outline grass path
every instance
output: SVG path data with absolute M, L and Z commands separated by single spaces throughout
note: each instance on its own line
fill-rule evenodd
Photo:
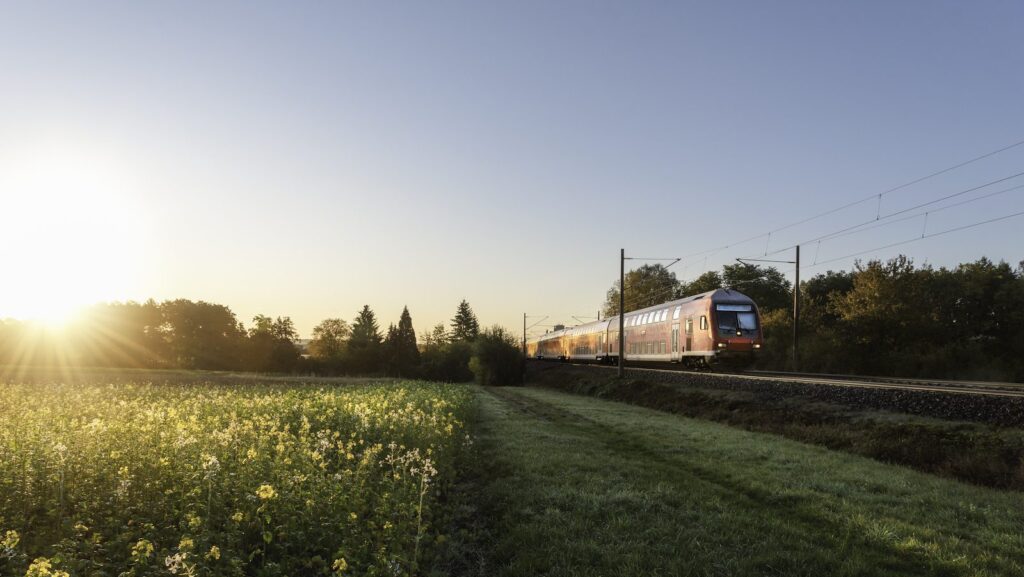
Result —
M 478 569 L 481 574 L 510 576 L 737 575 L 1024 575 L 1024 498 L 1019 494 L 975 487 L 764 434 L 752 433 L 627 405 L 540 389 L 478 389 L 479 498 L 489 519 L 489 561 Z

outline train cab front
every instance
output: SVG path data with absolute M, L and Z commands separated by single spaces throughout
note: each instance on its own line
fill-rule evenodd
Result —
M 763 344 L 759 315 L 753 303 L 715 303 L 713 307 L 714 343 L 714 358 L 717 363 L 745 366 L 752 363 Z

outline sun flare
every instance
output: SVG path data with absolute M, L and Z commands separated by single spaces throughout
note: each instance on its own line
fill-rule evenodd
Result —
M 83 147 L 76 150 L 32 149 L 22 152 L 17 159 L 5 154 L 0 162 L 0 188 L 3 192 L 3 225 L 0 229 L 0 260 L 3 264 L 4 282 L 0 284 L 0 316 L 32 320 L 51 328 L 59 328 L 71 321 L 77 311 L 86 305 L 101 301 L 127 298 L 136 287 L 139 268 L 143 262 L 146 228 L 142 221 L 142 212 L 129 194 L 126 176 L 114 158 Z

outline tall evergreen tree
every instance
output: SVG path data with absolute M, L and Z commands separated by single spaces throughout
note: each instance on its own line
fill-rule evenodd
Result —
M 420 360 L 420 354 L 416 342 L 416 338 L 408 308 L 404 307 L 397 328 L 393 324 L 389 327 L 384 347 L 388 373 L 404 377 L 412 376 L 417 370 Z
M 379 369 L 382 339 L 379 330 L 375 315 L 368 305 L 364 305 L 352 326 L 352 333 L 348 343 L 348 348 L 353 368 L 360 372 L 375 372 Z
M 398 360 L 403 370 L 403 375 L 411 374 L 420 361 L 420 356 L 417 344 L 416 334 L 412 324 L 411 316 L 406 305 L 403 309 L 399 322 L 397 331 L 398 343 Z
M 400 348 L 398 336 L 398 330 L 393 323 L 389 325 L 381 347 L 381 358 L 383 362 L 383 368 L 386 373 L 390 375 L 398 375 L 399 371 L 396 365 L 398 354 L 398 349 Z
M 450 336 L 451 341 L 472 341 L 476 339 L 479 334 L 479 324 L 477 319 L 470 306 L 466 300 L 462 300 L 452 321 L 451 326 L 452 330 Z

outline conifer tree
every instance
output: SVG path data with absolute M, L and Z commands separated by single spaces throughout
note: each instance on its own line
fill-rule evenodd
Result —
M 452 330 L 450 336 L 451 341 L 472 341 L 476 339 L 479 334 L 479 324 L 477 319 L 470 306 L 466 300 L 462 300 L 458 307 L 456 314 L 451 323 Z
M 351 336 L 348 342 L 348 348 L 354 370 L 362 372 L 376 372 L 379 368 L 382 340 L 374 313 L 367 304 L 365 305 L 353 323 Z
M 415 367 L 419 362 L 420 358 L 415 331 L 412 324 L 411 316 L 406 305 L 403 309 L 398 326 L 398 339 L 400 346 L 400 350 L 403 361 L 406 362 L 408 367 Z
M 408 308 L 404 307 L 397 327 L 391 325 L 388 330 L 388 334 L 385 343 L 385 355 L 388 365 L 388 372 L 398 376 L 408 377 L 413 375 L 417 370 L 420 360 L 420 354 L 416 342 L 416 338 Z

